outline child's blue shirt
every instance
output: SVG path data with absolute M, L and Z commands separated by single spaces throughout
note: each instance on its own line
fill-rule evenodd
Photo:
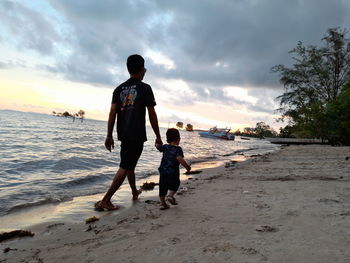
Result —
M 171 175 L 175 175 L 179 176 L 179 163 L 177 159 L 178 156 L 184 157 L 182 149 L 180 146 L 177 146 L 168 144 L 164 144 L 164 145 L 157 147 L 160 152 L 163 152 L 163 155 L 159 169 L 160 175 L 162 176 Z

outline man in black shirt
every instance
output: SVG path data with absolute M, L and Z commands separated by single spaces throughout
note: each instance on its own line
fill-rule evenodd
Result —
M 113 129 L 116 118 L 117 118 L 117 128 L 118 138 L 121 142 L 120 161 L 120 166 L 109 189 L 101 201 L 99 201 L 95 204 L 95 208 L 99 210 L 107 209 L 108 210 L 115 210 L 120 207 L 112 204 L 111 199 L 114 194 L 118 189 L 127 176 L 133 195 L 133 200 L 137 200 L 141 190 L 136 189 L 135 180 L 135 175 L 134 171 L 139 158 L 142 152 L 144 143 L 147 139 L 146 134 L 145 121 L 146 107 L 148 112 L 150 122 L 153 130 L 156 136 L 156 144 L 163 144 L 160 136 L 157 116 L 154 107 L 156 104 L 151 86 L 142 81 L 146 71 L 144 64 L 144 59 L 139 55 L 130 55 L 127 60 L 127 67 L 130 74 L 130 79 L 120 85 L 114 90 L 108 122 L 108 132 L 105 141 L 105 147 L 110 151 L 114 148 Z

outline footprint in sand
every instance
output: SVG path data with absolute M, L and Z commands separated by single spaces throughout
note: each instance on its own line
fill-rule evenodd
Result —
M 328 204 L 336 203 L 340 203 L 340 201 L 338 200 L 326 198 L 323 198 L 319 199 L 319 202 L 322 202 Z
M 300 215 L 299 211 L 295 210 L 288 210 L 286 213 L 287 216 L 299 216 Z
M 251 248 L 241 247 L 241 249 L 244 254 L 253 255 L 258 254 L 258 251 L 253 248 Z
M 224 243 L 218 243 L 207 245 L 207 246 L 203 248 L 203 252 L 206 253 L 215 253 L 213 254 L 220 252 L 227 252 L 232 250 L 237 249 L 237 247 L 230 243 L 226 242 Z
M 278 228 L 272 226 L 264 225 L 256 229 L 256 231 L 261 232 L 278 232 Z
M 183 261 L 182 263 L 198 263 L 198 260 L 194 259 L 196 258 L 190 257 L 189 258 Z
M 173 245 L 174 245 L 181 242 L 181 239 L 180 239 L 176 237 L 171 237 L 173 238 L 168 238 L 166 242 L 168 243 L 166 244 Z

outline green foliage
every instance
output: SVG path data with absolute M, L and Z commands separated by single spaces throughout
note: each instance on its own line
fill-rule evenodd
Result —
M 176 125 L 177 128 L 183 128 L 183 122 L 177 122 Z
M 259 138 L 270 137 L 275 137 L 277 136 L 277 132 L 275 131 L 268 125 L 264 122 L 258 122 L 254 130 L 256 134 Z
M 328 104 L 327 107 L 326 115 L 328 126 L 329 131 L 328 140 L 333 144 L 350 145 L 350 82 L 348 82 L 343 88 L 341 93 L 339 97 L 334 101 Z
M 65 111 L 62 115 L 62 116 L 67 117 L 71 117 L 72 116 L 69 112 Z
M 295 127 L 294 127 L 290 125 L 286 125 L 284 128 L 280 128 L 279 137 L 286 138 L 295 138 Z
M 239 136 L 242 134 L 240 130 L 241 129 L 239 129 L 235 131 L 234 134 L 234 135 Z
M 290 122 L 287 129 L 281 131 L 289 136 L 329 139 L 331 133 L 333 138 L 343 137 L 339 133 L 340 132 L 335 126 L 342 124 L 342 131 L 347 131 L 345 126 L 349 124 L 346 120 L 337 118 L 330 118 L 330 115 L 338 115 L 340 109 L 345 110 L 344 105 L 348 105 L 340 99 L 348 94 L 341 89 L 350 81 L 350 41 L 345 36 L 347 32 L 345 29 L 335 28 L 328 30 L 323 39 L 323 47 L 310 46 L 306 47 L 300 41 L 291 52 L 294 63 L 292 67 L 287 67 L 283 65 L 273 66 L 272 71 L 280 75 L 280 82 L 285 86 L 285 91 L 279 98 L 281 108 L 279 109 L 282 113 L 282 119 L 286 119 Z M 331 132 L 329 122 L 334 126 Z M 336 124 L 333 122 L 340 122 Z
M 186 128 L 187 131 L 193 131 L 193 125 L 189 123 L 188 123 L 185 128 Z

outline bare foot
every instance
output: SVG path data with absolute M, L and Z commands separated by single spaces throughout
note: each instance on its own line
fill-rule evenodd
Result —
M 95 209 L 98 211 L 104 211 L 104 209 L 111 210 L 116 210 L 120 208 L 119 206 L 115 205 L 113 205 L 110 201 L 108 202 L 99 201 L 95 203 Z
M 177 205 L 178 204 L 176 200 L 173 196 L 167 196 L 167 199 L 166 200 L 173 205 Z
M 160 210 L 165 210 L 171 207 L 166 203 L 162 204 L 161 205 Z
M 138 200 L 139 195 L 142 193 L 142 189 L 138 189 L 140 190 L 136 190 L 138 191 L 133 193 L 133 198 L 132 199 L 133 201 Z

